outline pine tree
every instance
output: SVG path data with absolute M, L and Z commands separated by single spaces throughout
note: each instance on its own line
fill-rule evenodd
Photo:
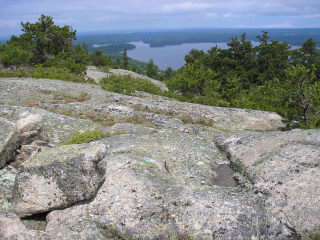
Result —
M 127 55 L 127 49 L 125 48 L 123 52 L 123 63 L 122 67 L 125 69 L 129 69 L 129 59 Z

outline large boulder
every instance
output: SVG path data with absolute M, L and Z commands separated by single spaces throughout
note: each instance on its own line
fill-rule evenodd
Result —
M 14 185 L 13 202 L 13 208 L 16 214 L 22 217 L 38 213 L 45 212 L 55 209 L 67 207 L 77 202 L 91 198 L 96 192 L 100 184 L 103 180 L 104 174 L 103 168 L 99 168 L 99 163 L 106 153 L 106 148 L 104 144 L 96 143 L 91 144 L 71 145 L 48 149 L 35 155 L 30 159 L 21 165 Z
M 320 130 L 293 130 L 286 132 L 271 132 L 267 133 L 255 132 L 218 138 L 217 143 L 223 151 L 225 151 L 233 165 L 241 171 L 247 176 L 254 186 L 254 190 L 266 199 L 265 204 L 271 222 L 276 228 L 292 237 L 303 237 L 315 233 L 320 234 L 320 189 L 319 185 L 320 175 Z

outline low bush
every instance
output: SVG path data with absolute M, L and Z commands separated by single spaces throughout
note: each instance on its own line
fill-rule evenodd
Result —
M 162 95 L 163 93 L 161 89 L 153 84 L 149 81 L 147 80 L 134 78 L 129 75 L 119 75 L 121 76 L 113 75 L 109 75 L 111 76 L 101 79 L 100 84 L 103 89 L 109 91 L 124 94 L 129 95 L 135 92 L 136 91 L 141 91 L 146 92 L 151 94 Z

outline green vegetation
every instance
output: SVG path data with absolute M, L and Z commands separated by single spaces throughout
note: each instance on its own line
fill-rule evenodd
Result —
M 70 140 L 63 145 L 79 144 L 84 143 L 88 143 L 94 141 L 100 140 L 104 138 L 114 136 L 123 134 L 127 134 L 127 132 L 121 131 L 112 132 L 108 132 L 104 133 L 100 130 L 94 129 L 96 130 L 87 130 L 83 133 L 76 133 L 76 134 L 72 136 L 71 140 Z
M 152 94 L 160 95 L 162 94 L 162 90 L 147 80 L 134 78 L 128 75 L 119 76 L 115 75 L 110 75 L 109 77 L 101 79 L 100 81 L 100 85 L 101 85 L 103 89 L 114 92 L 129 95 L 133 93 L 135 92 L 133 91 L 141 91 L 146 92 Z
M 123 63 L 122 68 L 124 69 L 128 69 L 129 67 L 129 59 L 127 55 L 127 49 L 125 48 L 123 52 Z
M 241 35 L 241 39 L 232 38 L 228 45 L 229 49 L 212 48 L 207 53 L 193 49 L 185 58 L 186 64 L 166 83 L 172 92 L 179 92 L 182 96 L 177 99 L 204 104 L 229 107 L 245 108 L 265 110 L 278 112 L 286 119 L 288 128 L 294 127 L 309 128 L 320 128 L 320 54 L 316 47 L 316 42 L 309 38 L 300 49 L 291 50 L 288 42 L 269 41 L 268 32 L 263 32 L 262 36 L 257 37 L 260 42 L 259 46 L 253 47 L 251 41 L 246 39 L 246 34 Z

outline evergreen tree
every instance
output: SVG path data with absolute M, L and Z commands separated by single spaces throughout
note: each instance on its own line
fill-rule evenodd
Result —
M 129 59 L 127 55 L 127 49 L 125 48 L 123 52 L 123 63 L 122 67 L 125 69 L 129 69 Z
M 10 41 L 8 41 L 8 45 L 19 45 L 22 49 L 32 51 L 32 62 L 37 63 L 43 63 L 62 52 L 70 52 L 72 49 L 72 41 L 76 39 L 76 31 L 69 26 L 60 27 L 54 24 L 53 18 L 49 16 L 41 15 L 41 16 L 36 23 L 32 23 L 28 22 L 25 23 L 21 22 L 23 34 L 18 37 L 14 36 L 11 37 Z
M 146 72 L 147 76 L 153 78 L 157 78 L 158 73 L 159 69 L 158 66 L 155 65 L 153 59 L 150 59 L 147 64 L 146 68 Z
M 91 61 L 93 65 L 98 66 L 106 66 L 108 62 L 107 58 L 104 56 L 103 52 L 99 49 L 97 50 L 96 50 L 91 54 L 90 55 L 90 61 Z
M 320 79 L 316 79 L 315 74 L 315 66 L 309 69 L 302 65 L 298 64 L 298 65 L 289 67 L 285 72 L 285 76 L 281 79 L 276 78 L 268 83 L 269 94 L 277 101 L 272 103 L 277 105 L 277 111 L 286 117 L 287 121 L 290 123 L 294 121 L 299 122 L 301 127 L 320 127 Z

